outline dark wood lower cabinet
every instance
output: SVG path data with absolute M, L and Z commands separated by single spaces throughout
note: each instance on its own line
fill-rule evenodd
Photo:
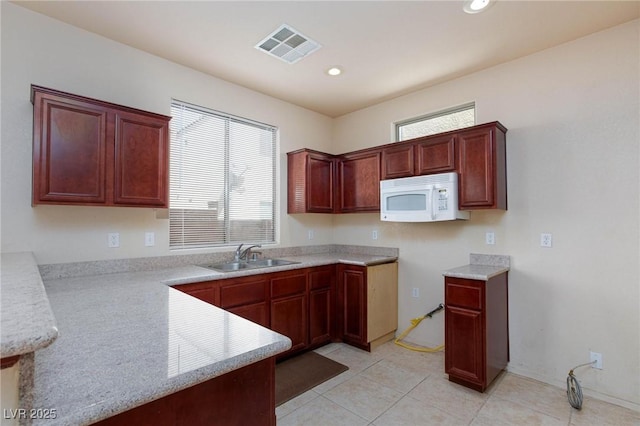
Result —
M 506 366 L 509 360 L 508 311 L 508 276 L 506 272 L 486 281 L 449 277 L 445 277 L 445 371 L 449 376 L 449 380 L 478 391 L 483 392 Z
M 398 263 L 394 262 L 385 264 L 365 267 L 355 265 L 341 264 L 337 265 L 337 295 L 339 335 L 344 342 L 368 351 L 394 338 L 397 327 L 398 308 L 397 271 Z
M 101 426 L 200 426 L 252 426 L 257 425 L 276 426 L 275 409 L 275 361 L 273 357 L 255 363 L 169 395 L 96 423 Z
M 281 359 L 307 348 L 308 344 L 307 270 L 298 270 L 273 275 L 270 281 L 271 303 L 271 329 L 290 338 L 293 346 L 286 352 L 279 354 L 277 358 Z
M 339 265 L 338 269 L 340 286 L 339 289 L 340 293 L 339 297 L 342 303 L 341 316 L 342 320 L 341 322 L 342 328 L 341 332 L 344 341 L 367 350 L 367 338 L 366 319 L 367 315 L 366 292 L 366 268 L 349 265 Z

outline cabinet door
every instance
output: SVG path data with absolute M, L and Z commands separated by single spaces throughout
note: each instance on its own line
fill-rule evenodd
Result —
M 380 159 L 381 155 L 380 151 L 369 152 L 343 156 L 340 160 L 340 203 L 339 207 L 341 212 L 353 212 L 376 211 L 380 211 L 380 191 L 379 187 L 380 177 Z
M 297 295 L 285 298 L 272 300 L 271 305 L 271 329 L 290 338 L 292 342 L 292 348 L 284 354 L 288 354 L 306 348 L 307 344 L 307 331 L 308 327 L 307 318 L 307 301 L 306 294 Z
M 288 188 L 287 210 L 289 214 L 304 213 L 333 213 L 335 209 L 335 159 L 332 155 L 306 149 L 287 153 Z
M 405 177 L 414 175 L 414 150 L 412 144 L 404 144 L 402 145 L 386 148 L 382 150 L 382 179 L 389 179 Z
M 334 203 L 335 199 L 334 192 L 335 161 L 331 156 L 313 153 L 310 153 L 307 160 L 307 187 L 306 185 L 307 212 L 326 213 L 332 213 L 334 210 Z
M 447 305 L 445 312 L 445 370 L 453 382 L 457 378 L 477 385 L 482 388 L 485 382 L 485 338 L 483 332 L 484 317 L 481 311 L 468 309 Z
M 361 347 L 367 344 L 367 340 L 366 319 L 367 315 L 366 272 L 366 268 L 350 265 L 338 265 L 338 275 L 339 293 L 338 297 L 341 304 L 341 310 L 340 315 L 342 326 L 341 334 L 344 341 Z
M 505 133 L 494 125 L 477 127 L 467 131 L 462 131 L 458 135 L 459 178 L 459 204 L 461 209 L 488 208 L 507 209 L 506 192 L 506 172 Z
M 448 172 L 454 171 L 456 166 L 455 159 L 455 135 L 447 135 L 440 137 L 430 137 L 414 145 L 415 149 L 416 163 L 415 170 L 417 175 Z
M 46 203 L 102 204 L 106 203 L 106 190 L 107 172 L 106 165 L 108 152 L 107 129 L 107 114 L 105 109 L 81 102 L 38 92 L 34 94 L 33 175 L 33 204 Z
M 309 339 L 311 345 L 317 345 L 331 341 L 331 317 L 332 313 L 331 304 L 331 293 L 330 289 L 322 289 L 310 291 L 309 300 Z
M 272 274 L 270 280 L 271 308 L 271 329 L 288 337 L 292 340 L 292 348 L 278 357 L 281 358 L 293 352 L 307 348 L 308 342 L 307 279 L 307 270 L 303 269 Z
M 335 311 L 333 302 L 335 291 L 335 266 L 312 268 L 309 273 L 309 335 L 310 345 L 319 345 L 331 341 L 335 333 L 333 329 L 334 325 L 333 317 Z
M 115 171 L 114 204 L 139 205 L 166 207 L 168 198 L 168 121 L 139 114 L 116 112 L 115 119 Z

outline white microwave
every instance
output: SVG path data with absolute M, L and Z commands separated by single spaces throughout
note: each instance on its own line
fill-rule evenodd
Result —
M 386 180 L 380 181 L 380 200 L 381 208 L 380 212 L 382 221 L 403 222 L 424 222 L 469 219 L 469 212 L 458 210 L 458 175 L 454 172 Z

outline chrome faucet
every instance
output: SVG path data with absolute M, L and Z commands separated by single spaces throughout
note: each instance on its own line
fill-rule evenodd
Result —
M 235 252 L 235 256 L 234 257 L 235 261 L 245 260 L 249 260 L 250 255 L 252 247 L 253 248 L 259 248 L 262 246 L 260 245 L 252 245 L 242 250 L 242 248 L 244 244 L 240 244 L 237 248 Z

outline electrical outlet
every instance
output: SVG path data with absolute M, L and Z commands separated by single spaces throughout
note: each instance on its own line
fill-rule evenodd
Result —
M 494 245 L 495 243 L 495 233 L 493 232 L 486 232 L 485 237 L 487 246 L 488 245 Z
M 419 298 L 419 288 L 412 288 L 412 297 L 417 298 Z
M 313 240 L 314 238 L 314 230 L 308 230 L 308 238 L 309 240 Z
M 150 247 L 154 246 L 155 244 L 155 233 L 153 232 L 146 232 L 145 235 L 145 246 Z
M 550 248 L 552 247 L 552 234 L 548 233 L 542 233 L 540 236 L 540 245 L 541 247 Z
M 602 362 L 602 353 L 590 352 L 590 360 L 592 363 L 592 368 L 601 369 L 603 369 Z
M 378 238 L 378 232 L 377 230 L 373 230 L 372 233 L 372 240 L 377 240 Z
M 108 236 L 108 247 L 111 248 L 118 248 L 120 245 L 119 237 L 119 233 L 109 233 Z

